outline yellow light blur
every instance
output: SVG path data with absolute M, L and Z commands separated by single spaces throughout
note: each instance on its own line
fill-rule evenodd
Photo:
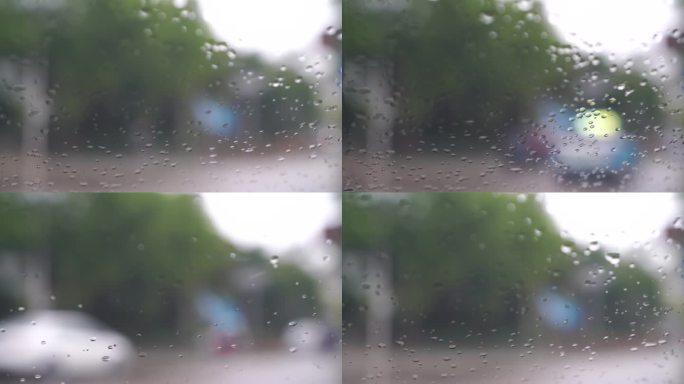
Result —
M 608 138 L 622 129 L 622 119 L 618 113 L 612 110 L 606 109 L 595 109 L 578 114 L 574 123 L 575 130 L 581 135 L 585 137 L 590 137 L 598 139 Z

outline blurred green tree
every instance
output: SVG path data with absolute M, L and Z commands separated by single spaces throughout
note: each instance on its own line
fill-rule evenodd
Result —
M 613 268 L 605 259 L 603 253 L 580 258 L 586 248 L 562 237 L 535 195 L 468 193 L 440 193 L 436 194 L 375 194 L 369 195 L 345 194 L 343 202 L 343 230 L 345 263 L 369 264 L 369 258 L 386 258 L 391 269 L 393 287 L 388 292 L 366 283 L 375 272 L 363 267 L 345 274 L 344 308 L 346 326 L 364 329 L 353 323 L 363 323 L 362 314 L 366 301 L 363 291 L 372 290 L 381 295 L 392 295 L 395 309 L 394 319 L 398 334 L 434 329 L 439 330 L 441 335 L 464 335 L 496 329 L 502 334 L 532 327 L 539 333 L 539 320 L 534 313 L 536 296 L 548 290 L 575 297 L 583 302 L 602 302 L 602 307 L 586 306 L 587 316 L 604 317 L 608 328 L 624 331 L 625 325 L 638 318 L 654 320 L 653 312 L 660 310 L 657 282 L 640 268 Z M 605 276 L 613 276 L 603 291 L 585 297 L 580 274 L 588 269 L 606 271 Z
M 0 20 L 4 33 L 0 35 L 0 61 L 4 58 L 20 66 L 25 62 L 37 63 L 47 74 L 48 102 L 52 105 L 48 138 L 51 150 L 117 150 L 145 148 L 151 144 L 167 149 L 174 149 L 180 140 L 190 140 L 198 134 L 187 121 L 193 100 L 201 95 L 210 95 L 235 108 L 236 98 L 245 97 L 240 89 L 229 84 L 233 78 L 245 76 L 245 71 L 252 71 L 268 79 L 282 77 L 289 95 L 284 96 L 273 87 L 267 87 L 259 113 L 264 113 L 266 127 L 258 126 L 250 134 L 258 138 L 261 130 L 281 131 L 301 128 L 287 123 L 292 119 L 309 122 L 315 120 L 317 114 L 310 85 L 304 81 L 292 82 L 297 76 L 290 70 L 283 72 L 256 57 L 239 55 L 224 42 L 216 39 L 202 17 L 196 0 L 189 0 L 181 7 L 170 0 L 153 1 L 125 0 L 115 1 L 67 0 L 29 5 L 18 0 L 9 0 L 0 5 Z M 245 118 L 251 117 L 255 111 L 235 111 Z M 266 135 L 270 143 L 273 133 L 269 131 Z
M 394 2 L 400 10 L 369 6 L 362 1 L 351 0 L 343 3 L 343 19 L 351 22 L 344 32 L 343 49 L 347 63 L 375 61 L 390 67 L 387 81 L 393 89 L 394 100 L 390 101 L 400 112 L 394 134 L 417 132 L 424 137 L 444 137 L 468 129 L 484 134 L 489 134 L 527 113 L 533 105 L 535 97 L 551 85 L 559 83 L 571 68 L 570 64 L 551 54 L 558 42 L 541 14 L 541 6 L 537 2 L 528 10 L 521 10 L 516 3 L 470 0 L 455 2 Z M 362 93 L 363 89 L 346 89 L 350 95 Z M 459 137 L 455 144 L 468 142 L 467 138 Z M 477 138 L 476 132 L 471 132 L 472 138 Z M 352 78 L 354 73 L 346 72 Z
M 649 334 L 652 330 L 652 325 L 655 320 L 663 319 L 667 311 L 663 305 L 659 284 L 657 280 L 640 268 L 623 265 L 615 269 L 614 277 L 605 288 L 605 295 L 604 320 L 608 326 L 608 329 L 616 333 Z
M 344 38 L 346 87 L 344 100 L 345 126 L 348 142 L 353 145 L 363 141 L 370 120 L 384 118 L 373 114 L 372 103 L 388 103 L 396 112 L 386 139 L 392 141 L 391 150 L 437 151 L 473 149 L 513 150 L 523 142 L 514 143 L 516 134 L 528 129 L 530 120 L 537 120 L 541 102 L 555 102 L 573 111 L 594 106 L 615 109 L 626 118 L 625 135 L 636 134 L 625 138 L 638 142 L 649 136 L 655 148 L 663 122 L 661 93 L 649 79 L 632 72 L 629 66 L 609 66 L 607 60 L 563 43 L 556 35 L 544 15 L 542 2 L 532 1 L 523 3 L 482 0 L 423 2 L 406 1 L 370 2 L 351 0 L 343 3 L 343 19 L 349 21 Z M 390 91 L 384 100 L 369 99 L 372 68 L 379 68 Z
M 569 258 L 559 257 L 562 241 L 560 235 L 533 196 L 462 193 L 452 194 L 408 195 L 399 202 L 384 200 L 380 197 L 366 200 L 350 195 L 345 195 L 343 210 L 345 221 L 343 238 L 345 254 L 371 255 L 383 252 L 391 257 L 396 296 L 403 313 L 423 313 L 430 325 L 448 326 L 453 319 L 460 319 L 475 329 L 489 327 L 514 326 L 521 316 L 520 307 L 536 289 L 558 280 L 557 271 L 571 267 Z
M 193 295 L 202 289 L 209 288 L 220 294 L 227 294 L 239 299 L 245 294 L 235 282 L 231 282 L 231 273 L 247 266 L 254 270 L 268 271 L 271 276 L 265 287 L 268 299 L 259 310 L 266 314 L 278 313 L 284 320 L 307 314 L 311 316 L 318 303 L 313 280 L 296 266 L 285 264 L 275 270 L 260 252 L 242 252 L 219 236 L 200 207 L 198 196 L 178 195 L 117 193 L 113 194 L 4 194 L 0 196 L 0 214 L 4 219 L 0 225 L 0 255 L 18 256 L 23 260 L 46 255 L 51 293 L 55 296 L 54 307 L 74 309 L 79 306 L 131 335 L 148 330 L 144 337 L 161 337 L 189 331 L 198 325 L 193 315 Z M 261 336 L 260 328 L 272 329 L 274 325 L 253 323 L 255 333 Z M 3 302 L 23 302 L 25 298 L 15 297 L 10 300 L 3 298 Z

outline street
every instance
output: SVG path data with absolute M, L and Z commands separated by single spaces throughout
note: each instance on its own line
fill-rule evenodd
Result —
M 294 353 L 285 352 L 237 353 L 224 356 L 194 355 L 179 357 L 179 354 L 156 354 L 152 352 L 145 357 L 139 359 L 131 377 L 128 382 L 141 384 L 164 383 L 172 384 L 179 383 L 236 383 L 269 384 L 282 383 L 305 384 L 334 384 L 340 382 L 339 356 L 334 354 Z M 114 384 L 117 382 L 104 382 L 108 384 Z
M 28 160 L 24 157 L 0 157 L 0 191 L 33 191 L 90 192 L 94 191 L 131 192 L 143 191 L 150 192 L 246 192 L 250 191 L 273 192 L 295 192 L 300 191 L 315 192 L 339 190 L 342 165 L 337 150 L 326 149 L 315 156 L 299 154 L 263 155 L 209 158 L 200 156 L 120 156 L 71 156 L 32 163 L 28 173 L 24 171 Z
M 0 380 L 1 384 L 18 383 L 33 383 L 56 384 L 67 383 L 90 384 L 178 384 L 183 383 L 268 384 L 292 383 L 297 384 L 337 384 L 341 382 L 340 374 L 339 355 L 331 353 L 307 353 L 280 351 L 248 352 L 237 352 L 223 356 L 204 354 L 195 354 L 180 350 L 175 352 L 168 348 L 162 350 L 149 350 L 136 357 L 131 371 L 116 378 L 102 379 L 67 379 L 43 377 L 18 377 L 14 379 Z
M 551 349 L 533 349 L 529 348 L 449 350 L 443 353 L 432 350 L 420 350 L 414 353 L 394 350 L 389 359 L 373 358 L 370 351 L 366 356 L 359 350 L 351 355 L 347 350 L 343 356 L 344 384 L 368 383 L 379 384 L 418 383 L 422 384 L 439 383 L 504 384 L 522 383 L 535 384 L 574 384 L 679 383 L 683 381 L 684 369 L 680 350 L 675 350 L 670 346 L 664 345 L 645 349 L 616 348 L 598 351 L 586 349 L 563 352 L 561 348 Z
M 618 176 L 605 182 L 584 182 L 577 180 L 568 180 L 561 183 L 556 179 L 561 169 L 553 169 L 541 164 L 509 164 L 506 159 L 478 154 L 470 156 L 455 156 L 425 155 L 388 158 L 389 157 L 365 157 L 354 154 L 346 154 L 344 160 L 344 175 L 343 188 L 348 191 L 462 191 L 533 192 L 590 191 L 603 192 L 614 191 L 627 192 L 632 191 L 649 192 L 656 191 L 663 192 L 679 190 L 682 182 L 682 167 L 674 156 L 658 158 L 644 158 L 623 181 Z

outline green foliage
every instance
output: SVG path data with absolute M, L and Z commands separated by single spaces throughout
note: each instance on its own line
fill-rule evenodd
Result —
M 568 86 L 561 90 L 557 90 L 545 96 L 550 100 L 558 100 L 572 108 L 573 112 L 579 112 L 581 108 L 587 109 L 598 108 L 607 108 L 617 111 L 624 119 L 623 132 L 630 134 L 637 134 L 642 141 L 646 137 L 657 143 L 657 135 L 665 120 L 665 113 L 661 103 L 662 92 L 649 80 L 641 74 L 635 73 L 631 70 L 621 71 L 603 64 L 575 71 L 568 76 L 567 82 L 573 86 Z
M 71 0 L 56 12 L 53 27 L 46 31 L 49 41 L 47 48 L 47 58 L 54 77 L 53 85 L 57 98 L 57 108 L 67 112 L 58 126 L 77 125 L 82 135 L 98 144 L 114 145 L 125 137 L 126 129 L 136 118 L 145 117 L 157 123 L 161 132 L 172 130 L 175 116 L 172 112 L 180 101 L 185 100 L 205 86 L 213 74 L 204 47 L 213 43 L 206 26 L 199 17 L 193 1 L 184 9 L 177 8 L 168 0 L 149 7 L 141 7 L 139 1 L 103 1 Z
M 263 93 L 263 107 L 265 111 L 262 122 L 264 127 L 269 130 L 264 133 L 269 137 L 274 137 L 292 132 L 298 132 L 298 134 L 305 134 L 311 130 L 312 126 L 316 121 L 315 116 L 317 115 L 314 106 L 314 102 L 307 93 L 304 85 L 297 85 L 291 88 L 274 90 Z
M 394 107 L 397 113 L 392 132 L 393 149 L 400 152 L 413 148 L 456 149 L 492 147 L 492 144 L 511 143 L 516 127 L 527 124 L 528 119 L 536 119 L 540 102 L 552 101 L 573 109 L 597 107 L 616 109 L 626 120 L 625 133 L 657 139 L 663 120 L 662 91 L 653 86 L 650 80 L 625 65 L 609 67 L 607 60 L 562 43 L 544 17 L 541 1 L 530 2 L 531 6 L 523 9 L 520 4 L 493 0 L 425 1 L 393 2 L 399 8 L 372 6 L 361 0 L 350 0 L 343 3 L 343 15 L 345 23 L 344 51 L 350 85 L 345 90 L 345 125 L 350 143 L 363 139 L 367 120 L 381 118 L 372 115 L 369 106 L 374 102 L 384 102 Z M 371 67 L 382 68 L 392 96 L 383 101 L 370 101 L 362 72 Z M 428 144 L 423 146 L 418 140 L 425 140 Z
M 269 328 L 277 335 L 287 326 L 288 322 L 298 318 L 313 317 L 319 317 L 322 309 L 318 305 L 319 300 L 316 296 L 316 283 L 302 271 L 292 265 L 286 264 L 282 264 L 276 269 L 272 271 L 272 281 L 270 286 L 265 290 L 264 311 L 267 315 L 274 314 L 269 324 Z
M 45 12 L 37 12 L 34 14 L 35 20 L 30 19 L 28 10 L 21 7 L 21 0 L 6 0 L 0 3 L 0 24 L 3 33 L 0 39 L 0 55 L 4 56 L 23 55 L 30 55 L 34 54 L 34 50 L 40 45 L 40 32 L 36 29 L 36 25 L 43 25 L 50 20 Z M 34 22 L 40 22 L 35 25 Z
M 618 331 L 642 334 L 648 333 L 654 321 L 662 318 L 664 314 L 657 281 L 640 268 L 631 268 L 625 264 L 614 270 L 614 279 L 607 285 L 605 290 L 604 319 L 611 329 Z
M 0 215 L 5 219 L 0 222 L 0 255 L 16 256 L 24 260 L 40 254 L 48 255 L 51 272 L 52 292 L 56 298 L 54 306 L 73 309 L 79 306 L 131 335 L 145 331 L 145 337 L 166 336 L 189 329 L 188 319 L 193 317 L 193 295 L 200 289 L 208 288 L 219 294 L 227 294 L 239 298 L 243 293 L 231 278 L 242 266 L 270 273 L 271 278 L 265 288 L 267 300 L 261 309 L 270 321 L 271 314 L 278 313 L 274 321 L 312 314 L 318 310 L 314 281 L 295 266 L 286 264 L 275 270 L 259 252 L 239 252 L 241 257 L 231 257 L 237 249 L 218 235 L 200 207 L 198 197 L 189 195 L 171 195 L 139 193 L 118 193 L 114 194 L 0 194 Z M 4 297 L 6 292 L 0 295 L 0 304 L 13 302 L 16 298 Z M 267 327 L 267 324 L 253 324 L 254 328 Z
M 604 250 L 590 251 L 589 247 L 562 237 L 534 195 L 475 193 L 437 193 L 433 194 L 343 194 L 343 230 L 345 266 L 349 267 L 344 277 L 345 329 L 350 336 L 358 335 L 363 328 L 368 288 L 363 283 L 371 271 L 366 268 L 369 258 L 379 258 L 392 268 L 392 293 L 380 290 L 378 294 L 392 294 L 395 309 L 394 322 L 396 334 L 435 330 L 443 337 L 464 337 L 469 334 L 497 329 L 500 335 L 512 331 L 541 332 L 535 303 L 540 292 L 551 291 L 572 297 L 581 304 L 583 328 L 574 331 L 604 337 L 607 330 L 621 335 L 648 331 L 663 313 L 657 280 L 637 265 L 614 266 L 607 260 Z
M 297 132 L 296 134 L 306 134 L 311 132 L 311 124 L 315 123 L 320 114 L 316 107 L 318 103 L 314 99 L 313 86 L 304 80 L 292 70 L 279 70 L 260 65 L 259 70 L 265 77 L 273 80 L 269 82 L 269 86 L 260 93 L 258 103 L 261 114 L 261 125 L 263 129 L 261 133 L 268 143 L 276 138 Z
M 547 87 L 560 81 L 569 68 L 569 64 L 555 59 L 549 52 L 558 43 L 542 18 L 539 3 L 530 11 L 519 10 L 514 3 L 475 0 L 428 2 L 409 2 L 403 11 L 371 10 L 360 1 L 344 2 L 343 15 L 350 27 L 345 29 L 344 48 L 345 58 L 349 61 L 368 59 L 388 64 L 394 73 L 388 81 L 392 85 L 402 123 L 398 129 L 409 131 L 418 130 L 427 136 L 447 135 L 463 128 L 459 124 L 466 121 L 474 122 L 483 132 L 492 131 L 529 111 L 535 97 Z
M 445 326 L 444 319 L 472 320 L 473 327 L 503 325 L 520 315 L 509 311 L 516 306 L 509 300 L 517 295 L 523 299 L 536 288 L 556 281 L 558 271 L 570 267 L 570 258 L 560 254 L 561 238 L 537 202 L 530 196 L 500 195 L 472 193 L 449 194 L 408 195 L 400 201 L 390 201 L 387 194 L 362 197 L 345 195 L 343 209 L 344 220 L 343 235 L 346 254 L 373 257 L 383 252 L 391 257 L 396 295 L 401 311 L 412 313 L 428 313 L 428 320 Z M 488 318 L 490 322 L 483 322 L 482 318 Z
M 91 297 L 81 297 L 82 300 L 89 301 L 98 294 L 97 289 L 106 290 L 108 286 L 135 276 L 155 276 L 168 283 L 191 284 L 221 263 L 229 263 L 219 257 L 234 249 L 219 238 L 191 196 L 181 196 L 149 194 L 134 195 L 122 194 L 97 194 L 84 196 L 74 196 L 72 206 L 79 204 L 83 207 L 57 223 L 55 230 L 58 234 L 51 245 L 57 250 L 64 249 L 64 253 L 56 254 L 55 276 L 59 281 L 70 282 L 63 287 L 65 296 L 76 299 L 81 291 L 90 292 Z M 147 305 L 154 305 L 155 298 L 150 296 Z
M 39 194 L 30 194 L 24 195 L 8 193 L 4 193 L 0 195 L 0 214 L 3 218 L 0 222 L 0 243 L 3 249 L 22 252 L 45 247 L 50 239 L 50 219 L 46 213 L 53 208 L 47 199 L 43 201 L 39 200 L 32 204 L 30 199 L 45 197 L 45 195 Z
M 45 7 L 32 7 L 13 0 L 0 4 L 0 59 L 12 58 L 16 64 L 23 60 L 40 63 L 48 73 L 50 102 L 53 106 L 48 138 L 52 149 L 61 150 L 74 147 L 99 148 L 123 150 L 130 146 L 133 134 L 144 135 L 145 143 L 173 149 L 190 111 L 192 101 L 203 94 L 228 102 L 232 108 L 243 92 L 227 84 L 238 77 L 244 77 L 244 68 L 268 79 L 283 77 L 284 89 L 268 88 L 261 97 L 252 99 L 264 112 L 264 125 L 269 132 L 269 143 L 274 132 L 300 128 L 290 122 L 313 121 L 318 113 L 309 84 L 293 81 L 296 75 L 290 71 L 282 73 L 256 56 L 239 56 L 224 42 L 216 40 L 200 14 L 197 1 L 191 0 L 183 7 L 176 6 L 172 0 L 149 1 L 133 0 L 68 0 Z M 245 117 L 252 115 L 253 111 L 242 111 Z M 255 131 L 248 134 L 258 136 Z

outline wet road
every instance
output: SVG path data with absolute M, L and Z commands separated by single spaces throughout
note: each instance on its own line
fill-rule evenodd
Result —
M 71 156 L 64 158 L 53 158 L 43 161 L 33 161 L 24 157 L 6 156 L 0 159 L 0 191 L 117 191 L 202 192 L 279 191 L 305 191 L 310 192 L 339 191 L 341 187 L 341 157 L 334 151 L 329 150 L 306 154 L 261 155 L 211 158 L 200 156 L 161 156 L 137 157 L 125 156 L 118 158 L 114 155 L 103 157 L 85 157 Z
M 674 156 L 654 158 L 645 158 L 627 175 L 616 176 L 603 181 L 598 180 L 558 179 L 562 170 L 537 163 L 522 164 L 518 162 L 512 163 L 504 158 L 479 154 L 464 156 L 448 156 L 428 155 L 396 157 L 367 156 L 363 157 L 347 153 L 344 159 L 343 189 L 350 191 L 450 191 L 545 192 L 576 191 L 624 191 L 657 192 L 679 191 L 684 180 L 684 170 L 681 159 Z
M 681 351 L 662 347 L 631 351 L 627 348 L 598 351 L 576 351 L 563 353 L 560 349 L 532 350 L 474 350 L 454 351 L 450 353 L 420 352 L 411 355 L 395 351 L 388 359 L 376 358 L 359 352 L 354 356 L 346 352 L 343 357 L 344 383 L 393 384 L 403 383 L 422 384 L 438 383 L 507 384 L 519 383 L 536 384 L 580 384 L 670 383 L 677 384 L 684 382 L 684 368 Z
M 339 356 L 332 354 L 327 354 L 272 352 L 248 353 L 228 355 L 222 357 L 206 355 L 202 356 L 191 356 L 165 355 L 155 356 L 151 354 L 140 360 L 128 382 L 145 384 L 164 383 L 174 384 L 179 383 L 216 383 L 239 384 L 243 383 L 264 384 L 289 383 L 298 384 L 333 384 L 340 383 L 340 375 Z M 114 382 L 104 382 L 108 384 L 114 384 Z
M 70 379 L 41 377 L 37 379 L 29 375 L 0 381 L 3 384 L 15 383 L 72 384 L 178 384 L 184 383 L 220 384 L 337 384 L 341 383 L 339 356 L 332 353 L 302 353 L 274 352 L 243 352 L 221 356 L 206 354 L 191 354 L 180 351 L 173 353 L 168 351 L 161 352 L 148 351 L 144 357 L 136 357 L 130 373 L 115 378 L 101 379 Z
M 141 384 L 163 383 L 172 384 L 188 383 L 267 384 L 293 383 L 300 384 L 409 384 L 455 383 L 478 384 L 573 384 L 684 383 L 684 367 L 681 352 L 669 347 L 662 346 L 632 351 L 626 348 L 597 351 L 584 350 L 563 353 L 560 349 L 470 350 L 454 350 L 449 353 L 421 352 L 408 354 L 397 350 L 387 359 L 380 359 L 360 348 L 352 352 L 345 350 L 341 363 L 338 354 L 305 354 L 281 352 L 246 353 L 229 355 L 223 357 L 207 355 L 188 355 L 180 353 L 149 353 L 145 358 L 138 358 L 132 372 L 125 377 L 103 380 L 60 380 L 27 378 L 22 382 L 48 384 L 67 383 L 118 384 L 122 383 Z M 1 383 L 22 383 L 18 378 Z

